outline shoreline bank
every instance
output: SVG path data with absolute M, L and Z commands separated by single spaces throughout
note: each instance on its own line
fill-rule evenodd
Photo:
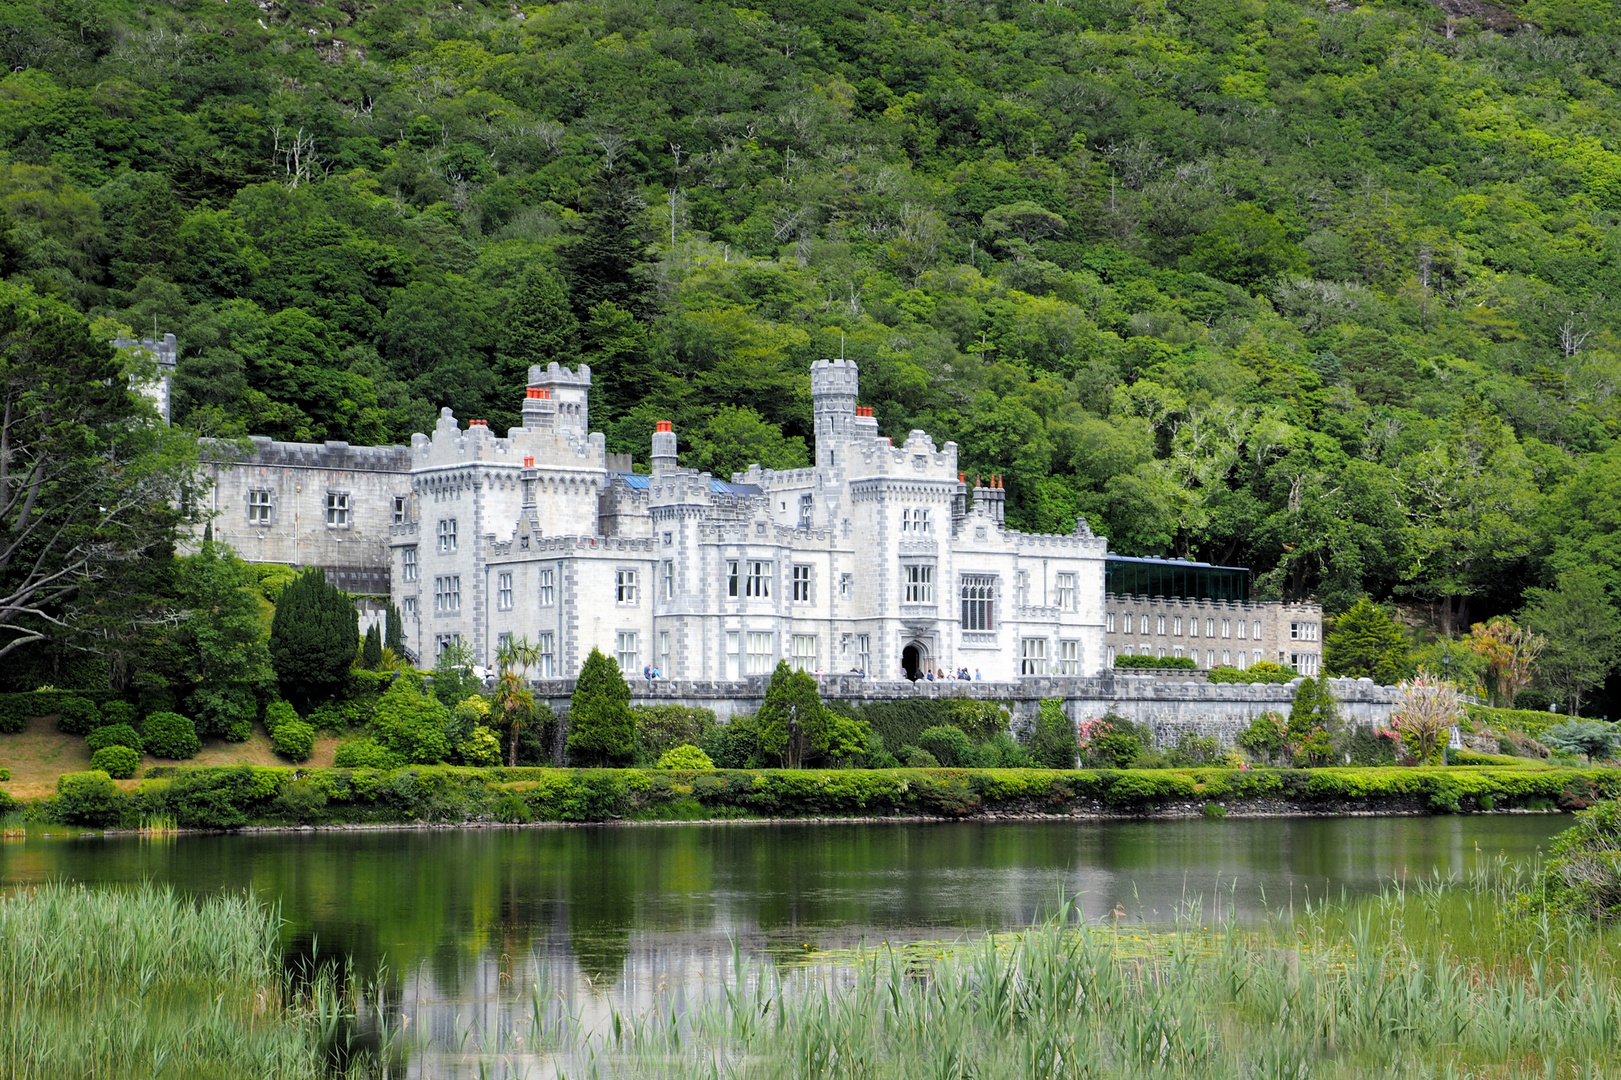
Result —
M 56 795 L 19 805 L 24 822 L 163 834 L 178 831 L 299 831 L 398 828 L 475 828 L 562 824 L 812 823 L 1171 820 L 1194 818 L 1344 817 L 1573 811 L 1621 795 L 1621 770 L 1516 768 L 1485 766 L 1415 768 L 1103 770 L 718 770 L 698 772 L 602 769 L 408 767 L 387 772 L 363 769 L 175 766 L 156 769 L 132 785 L 117 785 L 101 773 L 68 774 Z

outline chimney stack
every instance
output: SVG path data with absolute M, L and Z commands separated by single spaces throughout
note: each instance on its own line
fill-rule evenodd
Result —
M 550 388 L 532 386 L 527 388 L 523 406 L 523 426 L 527 431 L 553 430 L 556 414 L 556 403 L 552 399 Z
M 974 491 L 974 500 L 977 507 L 983 503 L 986 512 L 1000 527 L 1005 521 L 1005 509 L 1006 493 L 1003 487 L 1001 474 L 993 474 L 988 478 L 976 478 L 976 485 Z
M 673 431 L 673 424 L 669 421 L 658 421 L 652 438 L 650 464 L 653 476 L 674 472 L 677 468 L 677 438 Z

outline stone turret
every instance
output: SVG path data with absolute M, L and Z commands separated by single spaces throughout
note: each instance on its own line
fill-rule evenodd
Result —
M 121 350 L 139 348 L 155 361 L 156 369 L 149 380 L 139 380 L 132 378 L 132 387 L 151 399 L 165 423 L 171 422 L 172 383 L 177 364 L 178 349 L 176 336 L 171 333 L 163 336 L 161 340 L 153 338 L 143 338 L 137 341 L 121 338 L 114 341 L 112 345 Z
M 855 362 L 840 358 L 818 360 L 811 367 L 814 426 L 819 464 L 827 464 L 826 455 L 835 444 L 850 439 L 854 434 L 859 378 L 858 368 Z

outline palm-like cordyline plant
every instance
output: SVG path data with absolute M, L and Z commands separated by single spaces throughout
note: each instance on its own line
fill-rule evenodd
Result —
M 498 645 L 496 658 L 499 675 L 497 682 L 494 711 L 509 732 L 509 765 L 515 766 L 519 733 L 533 716 L 533 697 L 527 685 L 527 670 L 538 662 L 538 645 L 531 644 L 526 636 L 518 639 L 507 638 Z

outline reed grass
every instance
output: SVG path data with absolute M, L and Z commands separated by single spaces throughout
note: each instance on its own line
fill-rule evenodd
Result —
M 607 1021 L 587 1023 L 553 972 L 544 972 L 518 995 L 497 1032 L 458 1026 L 454 1039 L 419 1042 L 410 1053 L 419 1075 L 900 1080 L 1106 1080 L 1149 1077 L 1243 1080 L 1456 1077 L 1590 1080 L 1621 1076 L 1621 981 L 1617 977 L 1617 934 L 1529 913 L 1517 900 L 1523 873 L 1500 865 L 1469 880 L 1394 884 L 1377 897 L 1281 910 L 1262 926 L 1242 925 L 1230 914 L 1202 924 L 1193 905 L 1167 930 L 1084 922 L 1068 905 L 1029 930 L 922 948 L 879 948 L 830 971 L 823 957 L 789 970 L 752 963 L 736 950 L 728 974 L 703 995 L 664 1000 L 634 1015 L 610 1008 Z
M 220 896 L 195 904 L 154 886 L 107 891 L 51 884 L 0 898 L 0 1074 L 9 1080 L 172 1077 L 295 1080 L 333 1075 L 322 1028 L 340 1008 L 334 977 L 317 978 L 297 993 L 288 993 L 283 975 L 276 914 L 248 896 Z

